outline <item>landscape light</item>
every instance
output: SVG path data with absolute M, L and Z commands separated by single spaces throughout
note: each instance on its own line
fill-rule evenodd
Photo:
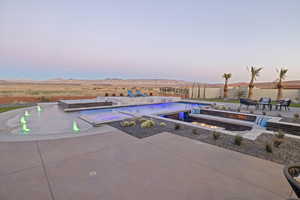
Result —
M 24 116 L 25 114 L 25 117 L 31 116 L 30 115 L 29 113 L 26 109 Z
M 25 134 L 29 132 L 30 130 L 27 126 L 26 122 L 25 124 L 22 125 L 22 130 Z
M 37 111 L 40 112 L 42 111 L 42 109 L 38 104 L 37 109 Z
M 20 119 L 20 123 L 22 124 L 26 124 L 27 123 L 25 117 L 23 115 Z
M 76 121 L 73 121 L 73 131 L 78 132 L 80 131 L 80 127 L 79 129 L 78 125 Z

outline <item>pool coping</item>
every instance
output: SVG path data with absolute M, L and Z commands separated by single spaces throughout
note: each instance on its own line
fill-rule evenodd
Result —
M 101 106 L 91 107 L 73 108 L 67 108 L 62 110 L 65 112 L 72 112 L 88 110 L 101 109 L 106 109 L 122 107 L 136 106 L 147 105 L 157 104 L 170 103 L 195 103 L 207 105 L 208 106 L 213 104 L 206 103 L 199 101 L 195 101 L 185 100 L 187 101 L 180 99 L 182 100 L 175 101 L 159 102 L 153 103 L 155 102 L 147 103 L 137 103 L 117 105 L 107 106 Z

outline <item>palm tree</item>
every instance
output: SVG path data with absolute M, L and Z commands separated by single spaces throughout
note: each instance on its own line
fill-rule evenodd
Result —
M 278 91 L 277 96 L 277 97 L 278 102 L 281 98 L 282 100 L 282 91 L 283 87 L 282 82 L 286 77 L 286 75 L 288 71 L 289 70 L 285 68 L 281 68 L 279 72 L 279 70 L 277 70 L 279 76 L 277 86 Z
M 249 90 L 248 91 L 248 98 L 251 99 L 253 95 L 254 82 L 259 75 L 259 73 L 263 68 L 261 67 L 257 68 L 253 66 L 249 69 L 251 70 L 248 69 L 249 72 L 250 70 L 251 75 L 251 79 L 249 84 L 248 86 Z
M 227 98 L 228 96 L 228 81 L 232 76 L 232 74 L 230 73 L 224 73 L 222 77 L 225 79 L 224 90 L 224 98 Z

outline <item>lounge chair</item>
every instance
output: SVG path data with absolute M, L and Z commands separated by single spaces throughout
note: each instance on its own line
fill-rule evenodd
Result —
M 139 90 L 136 91 L 136 96 L 143 96 L 143 97 L 147 95 L 144 94 Z
M 291 99 L 287 99 L 289 98 L 282 100 L 280 100 L 276 105 L 276 110 L 278 110 L 278 107 L 281 111 L 283 106 L 287 112 L 288 109 L 289 111 L 289 107 L 291 103 Z
M 136 95 L 131 92 L 133 91 L 129 90 L 127 92 L 129 97 L 136 97 Z
M 241 98 L 240 101 L 240 107 L 242 105 L 246 105 L 248 110 L 249 106 L 255 106 L 257 110 L 258 106 L 258 105 L 257 101 L 249 99 Z
M 259 103 L 259 107 L 261 104 L 263 111 L 267 105 L 267 107 L 269 107 L 270 112 L 272 110 L 272 106 L 271 102 L 272 102 L 271 98 L 267 97 L 262 97 L 264 98 L 260 98 Z

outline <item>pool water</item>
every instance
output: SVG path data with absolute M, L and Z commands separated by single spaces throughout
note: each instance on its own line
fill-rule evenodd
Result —
M 199 108 L 199 107 L 207 105 L 207 104 L 190 103 L 182 102 L 171 102 L 167 103 L 153 104 L 142 105 L 138 105 L 122 107 L 110 108 L 104 109 L 100 109 L 81 111 L 80 114 L 90 121 L 93 121 L 93 123 L 98 123 L 105 122 L 111 120 L 120 120 L 132 117 L 133 116 L 151 115 L 169 113 L 182 111 L 191 110 L 195 108 Z

